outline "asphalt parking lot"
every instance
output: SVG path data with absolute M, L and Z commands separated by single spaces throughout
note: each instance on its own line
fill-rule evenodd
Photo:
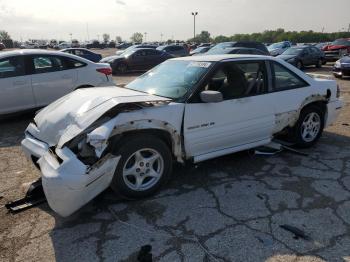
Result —
M 345 102 L 345 106 L 336 124 L 326 129 L 319 143 L 313 148 L 304 151 L 308 156 L 285 152 L 272 156 L 259 156 L 247 151 L 207 161 L 198 165 L 176 166 L 171 182 L 152 198 L 140 201 L 127 201 L 116 198 L 109 189 L 69 218 L 62 218 L 53 213 L 46 204 L 15 215 L 7 213 L 4 205 L 7 201 L 23 196 L 21 185 L 39 177 L 39 173 L 25 158 L 20 147 L 24 129 L 32 118 L 30 114 L 0 122 L 0 261 L 138 261 L 137 256 L 142 246 L 148 245 L 152 246 L 153 261 L 333 261 L 350 261 L 350 79 L 338 80 Z M 305 71 L 330 77 L 331 64 L 319 69 L 310 68 Z M 290 225 L 303 231 L 306 237 L 298 237 L 279 226 Z M 132 80 L 137 74 L 113 77 L 118 84 L 124 84 Z

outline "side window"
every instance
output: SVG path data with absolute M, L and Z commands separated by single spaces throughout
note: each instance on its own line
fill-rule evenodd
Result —
M 86 66 L 86 64 L 77 60 L 71 58 L 65 57 L 64 60 L 67 67 L 67 69 L 71 69 L 78 68 Z
M 155 50 L 146 50 L 146 54 L 150 56 L 158 55 L 158 52 Z
M 23 76 L 25 71 L 24 69 L 24 65 L 23 61 L 21 57 L 10 57 L 8 58 L 0 59 L 0 78 L 6 78 L 19 76 Z
M 265 61 L 253 61 L 251 62 L 229 62 L 223 63 L 210 79 L 208 83 L 205 88 L 205 90 L 212 90 L 222 92 L 224 100 L 228 100 L 238 98 L 263 94 L 267 92 L 267 83 Z
M 311 52 L 316 55 L 316 54 L 320 54 L 320 53 L 319 49 L 315 48 L 316 47 L 311 47 Z
M 80 50 L 75 50 L 75 55 L 80 56 L 85 54 Z
M 34 70 L 36 74 L 53 72 L 67 69 L 63 59 L 57 56 L 34 56 L 33 58 Z
M 140 50 L 136 52 L 135 51 L 135 56 L 141 57 L 139 56 L 143 57 L 141 56 L 146 56 L 146 51 L 144 50 Z
M 309 86 L 306 82 L 291 71 L 283 66 L 275 62 L 272 63 L 272 68 L 274 87 L 274 91 L 282 91 L 287 90 L 304 87 Z

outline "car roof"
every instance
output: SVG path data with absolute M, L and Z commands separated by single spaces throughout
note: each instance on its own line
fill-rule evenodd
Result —
M 72 55 L 71 54 L 59 51 L 42 50 L 34 49 L 22 49 L 18 50 L 9 51 L 1 52 L 0 54 L 0 58 L 3 58 L 11 56 L 28 55 L 59 55 L 68 57 L 73 58 L 77 60 L 80 60 L 86 63 L 90 63 L 90 61 L 80 57 Z
M 249 59 L 270 60 L 275 60 L 275 58 L 271 56 L 257 55 L 251 55 L 239 54 L 241 55 L 235 54 L 225 54 L 221 55 L 205 55 L 193 56 L 174 58 L 170 60 L 187 61 L 210 62 L 219 62 L 227 60 L 233 60 L 238 59 L 236 60 Z

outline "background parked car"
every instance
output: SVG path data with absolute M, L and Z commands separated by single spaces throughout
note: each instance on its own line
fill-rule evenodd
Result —
M 93 48 L 98 48 L 102 49 L 105 48 L 105 45 L 96 40 L 94 40 L 86 44 L 86 48 L 88 49 Z
M 190 55 L 199 55 L 207 52 L 210 48 L 210 46 L 205 46 L 203 47 L 199 47 L 191 51 L 190 50 Z
M 63 43 L 58 44 L 57 49 L 61 50 L 64 49 L 71 48 L 71 44 L 67 42 L 63 42 Z
M 121 49 L 125 49 L 133 45 L 130 43 L 118 43 L 117 45 L 116 43 L 116 48 Z
M 148 48 L 143 48 L 139 49 L 133 49 L 125 52 L 119 56 L 113 56 L 107 57 L 101 60 L 101 62 L 110 64 L 114 73 L 124 73 L 128 71 L 148 70 L 157 65 L 170 58 L 173 58 L 173 56 L 165 52 L 154 49 Z
M 39 48 L 39 45 L 36 43 L 29 42 L 25 42 L 26 43 L 22 43 L 20 46 L 21 49 L 35 49 Z
M 209 51 L 203 54 L 204 55 L 210 55 L 227 54 L 244 54 L 263 55 L 269 55 L 269 53 L 264 52 L 258 49 L 252 48 L 238 47 L 235 47 L 231 48 L 221 48 L 209 50 Z
M 325 57 L 324 52 L 313 46 L 295 46 L 297 47 L 292 47 L 288 49 L 281 55 L 277 56 L 279 58 L 284 60 L 300 69 L 306 66 L 314 65 L 319 68 L 323 65 L 325 61 Z
M 324 47 L 330 44 L 329 42 L 321 42 L 323 43 L 318 43 L 314 45 L 315 47 L 321 50 L 323 50 Z
M 19 50 L 3 52 L 0 55 L 0 115 L 7 114 L 29 109 L 42 107 L 48 104 L 62 96 L 76 89 L 84 87 L 103 86 L 110 86 L 114 85 L 111 75 L 112 71 L 108 64 L 94 63 L 88 60 L 62 52 L 38 50 Z
M 333 73 L 335 77 L 340 78 L 344 76 L 350 76 L 350 56 L 348 55 L 343 57 L 337 61 L 336 62 L 333 68 Z
M 176 57 L 181 57 L 190 55 L 188 49 L 183 46 L 179 45 L 166 45 L 164 46 L 157 47 L 157 50 L 162 51 L 163 51 Z
M 1 42 L 0 43 L 0 51 L 6 48 L 4 44 Z
M 269 47 L 268 45 L 268 50 L 272 56 L 276 56 L 280 55 L 286 50 L 292 46 L 292 44 L 288 41 L 282 41 L 284 42 L 280 42 L 272 44 Z
M 93 62 L 98 62 L 102 59 L 102 55 L 100 54 L 95 53 L 87 49 L 81 48 L 70 48 L 61 50 L 63 52 L 79 56 L 89 60 Z
M 79 48 L 80 46 L 80 44 L 78 40 L 74 39 L 71 41 L 71 47 L 74 48 Z
M 265 45 L 259 42 L 249 41 L 240 41 L 236 42 L 226 42 L 220 43 L 211 48 L 210 50 L 220 49 L 238 47 L 253 48 L 257 49 L 261 51 L 267 55 L 269 55 L 269 52 Z
M 156 49 L 157 47 L 156 45 L 146 44 L 136 44 L 138 45 L 133 45 L 129 47 L 124 50 L 120 50 L 116 51 L 116 55 L 120 55 L 124 53 L 125 52 L 130 51 L 134 49 L 149 48 Z
M 323 52 L 324 50 L 325 56 L 327 61 L 335 61 L 341 58 L 342 58 L 343 55 L 350 54 L 350 38 L 346 38 L 348 39 L 338 39 L 333 42 L 330 44 L 323 47 Z

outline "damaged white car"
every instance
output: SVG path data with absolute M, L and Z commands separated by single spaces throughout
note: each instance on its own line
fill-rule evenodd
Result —
M 284 61 L 272 57 L 241 55 L 223 55 L 221 56 L 198 56 L 172 59 L 165 62 L 141 76 L 123 88 L 95 88 L 77 90 L 51 104 L 38 113 L 26 130 L 22 146 L 26 154 L 41 171 L 44 191 L 50 207 L 62 216 L 70 215 L 109 186 L 121 196 L 132 199 L 145 197 L 152 194 L 167 181 L 172 171 L 173 160 L 183 163 L 187 161 L 198 162 L 239 151 L 268 144 L 274 137 L 282 134 L 299 147 L 310 147 L 319 139 L 324 128 L 335 120 L 342 106 L 338 87 L 335 81 L 314 79 Z

